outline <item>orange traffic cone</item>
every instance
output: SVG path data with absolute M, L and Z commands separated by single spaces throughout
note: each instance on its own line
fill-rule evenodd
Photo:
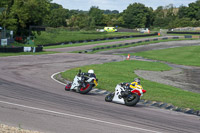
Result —
M 130 55 L 129 53 L 126 59 L 129 60 L 130 59 Z

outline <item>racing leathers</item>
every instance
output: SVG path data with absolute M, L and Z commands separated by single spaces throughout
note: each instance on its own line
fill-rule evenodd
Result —
M 128 95 L 131 90 L 136 88 L 138 87 L 136 86 L 141 84 L 138 82 L 132 81 L 134 82 L 128 83 L 122 83 L 126 85 L 125 90 L 126 91 L 121 92 L 122 97 L 124 97 Z
M 137 88 L 138 87 L 136 86 L 141 84 L 139 82 L 135 82 L 135 81 L 131 83 L 130 82 L 129 86 L 132 90 L 133 89 Z
M 85 80 L 89 79 L 89 77 L 93 77 L 96 78 L 96 75 L 93 73 L 83 73 L 84 77 L 82 77 L 82 87 L 85 88 L 86 86 Z

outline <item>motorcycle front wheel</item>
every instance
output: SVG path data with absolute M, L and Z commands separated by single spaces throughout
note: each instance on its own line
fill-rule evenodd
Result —
M 131 94 L 129 94 L 125 99 L 124 97 L 125 105 L 130 106 L 134 106 L 139 102 L 140 98 L 140 96 L 134 93 Z
M 90 91 L 91 91 L 94 85 L 92 84 L 87 83 L 86 86 L 87 87 L 83 87 L 79 89 L 81 90 L 78 92 L 82 94 L 86 94 Z
M 68 83 L 65 87 L 66 92 L 67 91 L 71 91 L 70 90 L 72 83 Z
M 114 96 L 114 92 L 111 92 L 113 93 L 108 93 L 110 94 L 106 95 L 105 100 L 107 102 L 111 102 Z

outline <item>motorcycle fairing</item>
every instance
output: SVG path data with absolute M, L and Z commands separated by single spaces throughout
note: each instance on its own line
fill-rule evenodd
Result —
M 124 91 L 124 88 L 119 85 L 117 85 L 115 89 L 115 94 L 112 100 L 114 102 L 122 104 L 125 104 L 124 100 L 121 96 L 121 91 Z
M 79 85 L 78 81 L 82 80 L 80 79 L 82 78 L 76 75 L 73 81 L 72 85 L 70 89 L 72 90 L 74 90 L 72 89 L 77 90 Z
M 142 89 L 137 89 L 137 88 L 133 90 L 130 92 L 138 94 L 139 96 L 143 96 L 143 92 Z

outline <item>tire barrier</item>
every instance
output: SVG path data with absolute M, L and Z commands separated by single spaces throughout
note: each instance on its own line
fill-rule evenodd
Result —
M 162 38 L 162 40 L 166 40 L 170 38 L 164 37 L 166 38 Z
M 188 38 L 192 38 L 192 36 L 190 35 L 186 35 L 183 37 Z
M 161 102 L 146 100 L 141 99 L 143 100 L 140 100 L 140 104 L 141 103 L 147 106 L 152 106 L 165 109 L 179 112 L 183 112 L 183 113 L 195 115 L 200 116 L 200 110 L 196 110 L 188 108 L 182 108 L 174 106 L 171 104 Z
M 200 32 L 173 32 L 169 31 L 171 32 L 167 32 L 167 34 L 200 34 Z
M 179 39 L 179 37 L 172 37 L 172 39 Z
M 188 36 L 180 37 L 177 36 L 173 37 L 169 37 L 157 38 L 140 41 L 135 42 L 127 43 L 116 45 L 107 46 L 98 48 L 95 48 L 87 50 L 87 53 L 89 51 L 93 51 L 91 52 L 102 49 L 107 49 L 119 47 L 125 46 L 138 43 L 147 42 L 156 41 L 161 40 L 176 39 L 192 38 L 194 38 L 193 36 Z M 85 53 L 83 51 L 79 51 L 78 53 Z M 196 37 L 195 38 L 200 38 L 200 36 Z
M 111 37 L 99 39 L 85 40 L 73 41 L 69 41 L 57 43 L 53 43 L 41 45 L 37 45 L 40 46 L 49 46 L 60 45 L 64 45 L 78 43 L 84 43 L 89 42 L 100 41 L 107 40 L 122 39 L 128 38 L 141 37 L 156 36 L 158 35 L 157 31 L 156 33 L 141 35 L 135 35 L 125 36 L 115 37 Z
M 12 53 L 27 52 L 39 52 L 43 51 L 43 47 L 39 46 L 41 47 L 0 47 L 0 53 Z

